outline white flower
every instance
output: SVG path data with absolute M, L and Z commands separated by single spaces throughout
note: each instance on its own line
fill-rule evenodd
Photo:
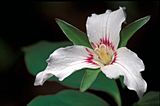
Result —
M 111 10 L 107 10 L 104 14 L 99 14 L 101 15 L 94 14 L 93 13 L 91 17 L 88 17 L 86 25 L 88 38 L 93 48 L 93 49 L 86 47 L 78 45 L 75 45 L 64 48 L 60 48 L 56 50 L 52 53 L 47 61 L 48 65 L 45 70 L 37 74 L 36 79 L 34 85 L 42 85 L 46 80 L 54 75 L 54 76 L 58 77 L 60 81 L 61 81 L 70 75 L 74 72 L 84 68 L 90 68 L 95 69 L 100 68 L 101 71 L 108 77 L 112 79 L 113 78 L 117 78 L 122 75 L 123 77 L 124 75 L 124 84 L 131 90 L 135 90 L 140 98 L 146 90 L 147 88 L 147 84 L 143 78 L 142 77 L 140 72 L 144 70 L 144 65 L 142 60 L 133 52 L 125 47 L 117 48 L 119 43 L 120 37 L 120 32 L 122 23 L 125 21 L 125 14 L 123 8 L 120 7 L 119 9 L 112 12 Z

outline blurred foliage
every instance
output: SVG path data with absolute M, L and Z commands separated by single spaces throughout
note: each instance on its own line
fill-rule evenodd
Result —
M 56 94 L 57 95 L 53 95 L 41 96 L 37 97 L 30 102 L 27 106 L 90 106 L 88 105 L 95 106 L 109 106 L 109 104 L 105 102 L 105 101 L 98 97 L 92 94 L 88 93 L 82 93 L 78 91 L 69 90 L 66 90 L 62 91 Z
M 63 47 L 71 45 L 72 43 L 67 41 L 61 42 L 57 42 L 53 43 L 45 41 L 40 41 L 42 42 L 39 42 L 35 44 L 22 48 L 22 51 L 26 52 L 25 53 L 25 60 L 27 67 L 27 68 L 31 74 L 35 75 L 39 72 L 43 70 L 44 70 L 47 65 L 47 62 L 46 61 L 50 54 L 55 50 L 61 47 Z
M 147 93 L 146 93 L 138 102 L 133 105 L 134 106 L 160 106 L 160 92 L 151 91 Z

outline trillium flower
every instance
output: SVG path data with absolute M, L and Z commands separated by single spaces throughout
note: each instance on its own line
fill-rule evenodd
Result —
M 147 88 L 147 84 L 143 78 L 142 77 L 140 72 L 144 70 L 144 66 L 143 62 L 137 55 L 137 54 L 125 47 L 118 48 L 118 46 L 120 39 L 120 32 L 122 23 L 125 21 L 126 17 L 124 11 L 122 7 L 120 7 L 120 8 L 112 12 L 111 10 L 107 10 L 105 13 L 97 15 L 98 14 L 92 14 L 92 16 L 88 17 L 87 20 L 86 24 L 87 34 L 89 40 L 92 47 L 92 49 L 84 46 L 78 45 L 69 46 L 64 48 L 60 48 L 54 51 L 49 57 L 47 61 L 48 65 L 45 70 L 37 74 L 36 79 L 34 85 L 41 85 L 48 79 L 54 75 L 54 76 L 58 77 L 60 81 L 64 80 L 67 77 L 76 71 L 85 68 L 97 69 L 98 68 L 109 78 L 114 79 L 118 78 L 120 76 L 124 76 L 124 84 L 131 90 L 135 90 L 140 98 L 146 90 Z

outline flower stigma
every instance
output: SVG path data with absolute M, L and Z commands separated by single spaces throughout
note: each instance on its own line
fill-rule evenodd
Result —
M 94 48 L 96 49 L 94 50 L 97 55 L 99 60 L 103 65 L 107 65 L 110 64 L 111 60 L 112 60 L 112 56 L 110 52 L 109 52 L 104 44 L 101 44 L 98 48 Z

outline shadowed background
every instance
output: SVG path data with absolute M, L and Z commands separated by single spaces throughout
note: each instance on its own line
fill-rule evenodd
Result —
M 53 42 L 58 41 L 64 41 L 68 40 L 55 22 L 54 18 L 59 18 L 75 26 L 85 32 L 87 31 L 85 26 L 87 17 L 94 13 L 100 14 L 105 12 L 107 8 L 108 9 L 114 10 L 121 6 L 127 7 L 126 8 L 127 19 L 125 23 L 126 24 L 130 23 L 135 20 L 145 16 L 150 15 L 151 17 L 150 21 L 138 31 L 135 34 L 130 40 L 127 46 L 129 48 L 133 51 L 137 53 L 140 58 L 144 61 L 146 69 L 142 74 L 143 78 L 147 81 L 148 85 L 148 91 L 159 91 L 160 89 L 158 85 L 159 81 L 158 66 L 159 55 L 158 54 L 159 43 L 158 38 L 159 33 L 158 28 L 159 18 L 159 10 L 160 2 L 156 1 L 144 2 L 112 2 L 103 2 L 99 3 L 95 2 L 36 2 L 31 2 L 23 3 L 25 2 L 11 3 L 1 3 L 0 10 L 1 15 L 0 20 L 0 85 L 0 106 L 24 106 L 36 96 L 41 95 L 52 94 L 57 92 L 63 89 L 69 89 L 59 84 L 54 82 L 47 82 L 41 87 L 34 87 L 33 85 L 35 77 L 33 76 L 27 71 L 24 60 L 24 55 L 20 48 L 31 45 L 41 40 L 45 40 Z M 125 89 L 122 96 L 128 98 L 126 102 L 123 98 L 121 99 L 129 105 L 138 100 L 135 92 Z M 109 102 L 114 105 L 113 101 L 109 97 L 105 97 L 104 93 L 98 92 L 93 92 Z

